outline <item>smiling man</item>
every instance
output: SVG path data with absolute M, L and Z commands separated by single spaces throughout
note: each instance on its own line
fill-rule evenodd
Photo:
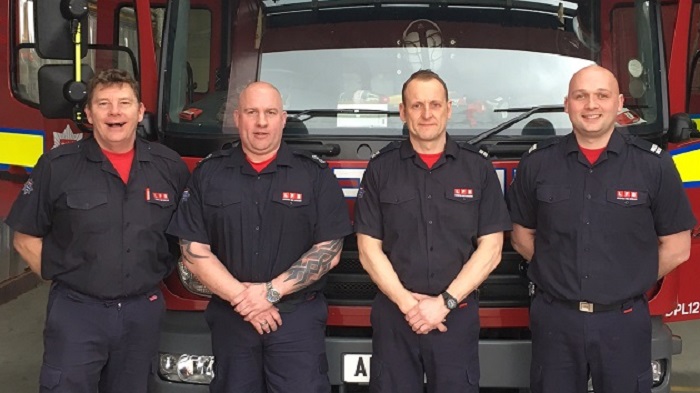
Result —
M 56 148 L 41 157 L 12 208 L 6 222 L 15 232 L 14 245 L 33 271 L 45 279 L 53 281 L 49 296 L 44 334 L 44 354 L 40 380 L 40 392 L 146 392 L 148 376 L 156 359 L 160 323 L 165 307 L 157 284 L 175 267 L 174 243 L 166 239 L 165 231 L 189 176 L 186 166 L 177 154 L 166 147 L 137 138 L 135 130 L 145 111 L 139 97 L 138 84 L 123 70 L 106 70 L 90 80 L 85 111 L 93 129 L 93 137 Z
M 498 179 L 491 164 L 480 150 L 468 144 L 457 144 L 445 132 L 452 111 L 445 82 L 431 70 L 421 70 L 413 74 L 404 84 L 400 114 L 409 131 L 409 140 L 389 144 L 373 157 L 366 170 L 356 202 L 355 221 L 361 263 L 380 290 L 373 303 L 371 317 L 373 332 L 370 378 L 370 391 L 374 393 L 423 393 L 425 375 L 428 393 L 477 393 L 479 389 L 478 339 L 480 328 L 476 290 L 500 261 L 504 230 L 510 230 L 510 222 Z
M 624 393 L 633 392 L 650 393 L 652 386 L 651 353 L 651 322 L 645 292 L 661 278 L 690 257 L 690 233 L 695 221 L 678 173 L 669 154 L 650 142 L 624 134 L 615 129 L 616 114 L 622 109 L 623 99 L 613 74 L 600 66 L 589 66 L 573 75 L 564 105 L 574 129 L 571 134 L 539 143 L 525 154 L 518 167 L 517 177 L 507 193 L 513 224 L 512 242 L 515 249 L 530 263 L 528 275 L 537 288 L 530 311 L 532 347 L 531 389 L 533 393 L 587 392 L 589 375 L 596 392 Z

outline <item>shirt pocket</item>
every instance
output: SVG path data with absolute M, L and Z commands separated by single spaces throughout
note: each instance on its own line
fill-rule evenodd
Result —
M 108 197 L 105 192 L 79 192 L 69 192 L 66 196 L 66 201 L 71 219 L 71 226 L 74 233 L 90 233 L 106 231 L 109 225 Z
M 172 200 L 158 200 L 152 199 L 148 201 L 147 200 L 149 213 L 151 218 L 150 222 L 152 227 L 159 231 L 165 231 L 169 223 L 175 208 L 175 202 Z
M 478 225 L 478 211 L 483 191 L 479 188 L 460 185 L 447 187 L 444 191 L 444 197 L 446 200 L 443 206 L 438 206 L 438 213 L 440 217 L 440 222 L 444 224 L 449 228 L 468 229 L 476 229 Z
M 644 229 L 650 228 L 654 228 L 653 218 L 650 207 L 650 198 L 647 191 L 638 187 L 616 187 L 614 188 L 607 188 L 604 205 L 598 220 L 604 223 L 604 233 L 618 237 L 630 232 L 630 228 L 636 228 L 637 236 L 640 236 Z
M 203 203 L 203 212 L 205 221 L 217 226 L 222 225 L 226 227 L 230 227 L 230 225 L 239 225 L 241 218 L 241 203 L 242 199 L 240 193 L 235 190 L 212 190 L 203 195 L 202 199 Z
M 410 189 L 384 190 L 380 193 L 380 202 L 385 228 L 391 228 L 396 229 L 410 227 L 414 227 L 417 225 L 422 225 L 420 222 L 420 205 L 417 190 Z
M 309 189 L 296 189 L 292 187 L 281 188 L 295 191 L 281 191 L 277 190 L 273 191 L 272 200 L 272 208 L 279 219 L 274 221 L 280 226 L 282 233 L 293 233 L 298 234 L 302 233 L 312 235 L 314 226 L 316 220 L 315 205 L 311 203 L 313 192 Z
M 572 212 L 571 201 L 571 189 L 567 186 L 553 186 L 541 186 L 536 189 L 536 197 L 538 202 L 537 215 L 538 229 L 549 230 L 551 234 L 562 233 L 569 233 L 572 229 L 572 224 L 570 220 Z

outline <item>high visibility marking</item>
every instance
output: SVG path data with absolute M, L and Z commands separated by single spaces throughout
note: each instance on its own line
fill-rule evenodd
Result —
M 39 158 L 44 151 L 44 140 L 45 136 L 43 131 L 0 128 L 0 164 L 10 165 L 14 165 L 31 168 L 35 166 Z

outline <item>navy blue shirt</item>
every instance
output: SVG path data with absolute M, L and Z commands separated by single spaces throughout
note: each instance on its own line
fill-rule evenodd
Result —
M 436 295 L 444 291 L 459 273 L 476 248 L 476 239 L 482 236 L 511 229 L 511 224 L 499 181 L 492 165 L 479 150 L 468 144 L 459 145 L 448 137 L 444 152 L 432 168 L 428 168 L 415 151 L 409 141 L 393 142 L 379 152 L 369 163 L 362 181 L 355 207 L 355 231 L 382 240 L 383 252 L 387 255 L 403 286 L 413 292 Z
M 16 231 L 43 239 L 41 270 L 43 279 L 58 281 L 81 293 L 103 299 L 113 299 L 142 294 L 155 288 L 175 265 L 177 249 L 176 239 L 166 239 L 165 231 L 177 205 L 177 201 L 189 177 L 189 171 L 177 153 L 164 146 L 137 138 L 128 184 L 124 183 L 93 137 L 84 140 L 61 146 L 41 156 L 30 177 L 14 204 L 6 220 L 7 224 Z
M 182 239 L 210 245 L 213 252 L 237 280 L 245 282 L 267 282 L 286 271 L 315 244 L 344 237 L 352 232 L 346 203 L 337 179 L 324 162 L 306 152 L 292 152 L 283 142 L 274 160 L 258 174 L 248 162 L 240 146 L 217 152 L 202 161 L 194 171 L 176 214 L 168 229 L 169 233 Z M 324 280 L 320 280 L 305 290 L 316 290 L 322 287 Z
M 574 133 L 540 143 L 524 155 L 518 167 L 517 175 L 508 192 L 508 200 L 513 222 L 536 231 L 534 256 L 529 268 L 529 277 L 539 288 L 560 299 L 612 304 L 643 294 L 655 284 L 658 273 L 658 237 L 692 229 L 696 223 L 678 173 L 669 154 L 650 142 L 614 131 L 606 148 L 594 164 L 590 164 L 580 151 Z

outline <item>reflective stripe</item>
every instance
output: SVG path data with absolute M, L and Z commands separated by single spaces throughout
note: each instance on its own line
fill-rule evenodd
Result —
M 0 129 L 0 164 L 15 165 L 26 167 L 34 167 L 44 150 L 44 131 L 11 129 Z

